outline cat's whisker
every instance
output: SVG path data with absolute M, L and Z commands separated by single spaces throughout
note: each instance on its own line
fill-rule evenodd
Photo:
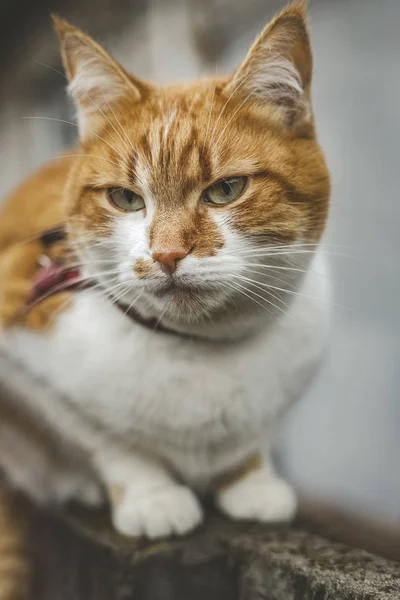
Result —
M 63 312 L 63 311 L 70 301 L 71 297 L 67 290 L 66 289 L 66 293 L 68 293 L 68 297 L 61 305 L 57 307 L 54 312 L 55 316 Z M 90 287 L 91 292 L 92 291 L 96 291 L 100 289 L 104 291 L 104 287 L 100 284 L 97 284 Z M 81 286 L 78 285 L 76 289 L 80 291 L 84 290 L 84 286 L 86 282 L 85 280 Z
M 162 321 L 162 320 L 171 304 L 172 300 L 170 299 L 168 300 L 167 301 L 165 307 L 158 318 L 154 328 L 154 331 L 157 331 Z
M 115 261 L 110 259 L 104 260 L 98 259 L 100 260 L 93 260 L 89 259 L 91 260 L 85 260 L 78 262 L 76 262 L 68 263 L 68 268 L 75 268 L 88 266 L 95 265 L 100 265 L 115 264 Z
M 282 297 L 268 289 L 268 294 L 275 299 L 286 306 L 288 309 L 289 307 L 286 302 L 282 299 Z M 261 286 L 259 281 L 254 281 L 253 285 L 256 285 L 259 289 L 266 290 L 265 286 Z M 233 275 L 234 278 L 238 278 L 242 280 L 247 282 L 249 278 L 246 278 L 241 275 L 235 275 L 237 274 Z M 286 283 L 288 283 L 281 279 L 280 280 L 281 282 Z
M 209 114 L 206 131 L 202 148 L 201 152 L 201 156 L 203 156 L 205 147 L 206 144 L 209 131 L 210 128 L 212 111 L 214 106 L 215 97 L 216 87 L 217 84 L 215 82 L 213 93 L 210 109 Z
M 274 313 L 273 313 L 263 304 L 251 295 L 249 294 L 253 294 L 261 298 L 265 302 L 272 304 L 272 303 L 268 301 L 263 297 L 262 297 L 246 287 L 241 285 L 242 284 L 236 283 L 235 285 L 230 282 L 225 282 L 226 286 L 232 289 L 237 293 L 241 294 L 260 306 L 270 314 L 270 315 L 275 317 Z
M 276 250 L 292 249 L 303 248 L 318 248 L 323 249 L 327 248 L 342 249 L 350 249 L 352 246 L 345 245 L 322 243 L 300 243 L 278 244 L 273 244 L 269 243 L 264 246 L 259 246 L 259 245 L 249 248 L 240 250 L 239 248 L 236 252 L 245 253 L 254 252 L 266 250 L 271 250 L 272 252 Z
M 250 267 L 263 268 L 269 270 L 269 269 L 274 270 L 287 271 L 305 273 L 309 270 L 308 269 L 304 269 L 293 267 L 289 267 L 285 266 L 275 265 L 260 263 L 242 263 L 241 261 L 240 266 L 247 267 L 245 268 Z
M 110 158 L 102 157 L 97 155 L 89 154 L 74 153 L 72 154 L 64 154 L 63 153 L 62 158 L 67 158 L 84 157 L 93 158 L 97 159 L 102 160 L 119 168 L 120 165 L 111 159 Z M 59 161 L 61 157 L 60 156 L 49 159 L 52 161 Z
M 128 151 L 129 151 L 129 149 L 118 131 L 114 125 L 106 114 L 102 109 L 93 99 L 90 95 L 86 93 L 85 97 L 89 99 L 95 107 L 112 128 L 122 142 L 125 146 Z M 119 154 L 122 159 L 123 157 L 122 153 L 117 153 Z M 114 137 L 111 138 L 115 141 L 116 141 Z
M 303 256 L 309 254 L 315 254 L 314 250 L 286 250 L 288 251 L 270 252 L 261 252 L 253 255 L 256 257 L 267 256 L 265 257 L 286 256 Z M 346 255 L 341 253 L 326 251 L 322 250 L 325 255 L 343 258 L 350 259 L 355 259 L 356 257 L 350 255 Z M 251 254 L 246 256 L 252 256 Z
M 239 276 L 250 283 L 256 283 L 262 286 L 263 288 L 270 289 L 283 292 L 294 296 L 311 300 L 315 300 L 318 299 L 314 296 L 312 296 L 291 290 L 287 288 L 283 288 L 266 283 L 259 282 L 250 278 L 248 278 L 244 276 Z
M 305 294 L 291 290 L 286 288 L 282 288 L 272 285 L 266 283 L 262 283 L 248 278 L 246 278 L 249 282 L 256 283 L 267 289 L 271 289 L 292 295 L 300 298 L 304 298 L 309 300 L 318 301 L 318 297 Z M 350 308 L 335 302 L 331 302 L 333 307 L 348 311 L 353 309 Z
M 129 305 L 124 313 L 126 316 L 133 307 L 142 295 L 144 292 L 144 290 L 141 290 L 139 294 L 135 297 Z
M 217 147 L 219 143 L 223 138 L 223 136 L 230 124 L 233 120 L 240 110 L 250 98 L 252 95 L 253 97 L 253 92 L 250 92 L 239 105 L 236 109 L 233 114 L 230 118 L 215 142 L 215 144 Z
M 294 244 L 274 245 L 268 244 L 264 246 L 258 245 L 254 247 L 249 248 L 240 250 L 239 248 L 237 251 L 239 253 L 250 253 L 263 251 L 267 250 L 272 252 L 280 250 L 294 249 L 299 248 L 317 248 L 319 244 Z
M 101 238 L 98 236 L 98 232 L 94 233 L 88 233 L 78 237 L 71 239 L 71 244 L 79 245 L 82 241 L 86 243 L 87 241 L 91 246 L 97 245 L 101 245 L 105 247 L 109 246 L 114 248 L 113 241 L 107 238 L 108 237 Z
M 106 227 L 103 229 L 99 228 L 96 232 L 84 232 L 79 235 L 75 235 L 70 238 L 71 243 L 76 243 L 77 240 L 92 240 L 104 242 L 104 244 L 111 244 L 111 240 L 109 238 L 109 231 Z M 102 236 L 98 235 L 100 234 L 105 234 Z
M 83 232 L 85 236 L 95 237 L 99 237 L 99 233 L 107 233 L 107 236 L 103 239 L 107 239 L 109 236 L 109 230 L 108 226 L 102 225 L 104 226 L 97 226 L 96 229 L 90 229 Z M 67 224 L 84 225 L 90 227 L 92 227 L 91 223 L 86 217 L 77 215 L 73 215 L 68 218 Z M 76 234 L 73 239 L 77 237 Z
M 117 268 L 115 268 L 115 269 L 107 271 L 103 271 L 99 270 L 97 274 L 96 274 L 98 278 L 101 277 L 116 276 L 120 276 L 121 274 L 120 270 Z M 92 278 L 92 276 L 90 275 L 85 277 L 89 282 Z
M 132 142 L 123 127 L 114 110 L 108 101 L 106 101 L 103 94 L 102 93 L 103 99 L 107 104 L 110 110 L 118 124 L 121 130 L 124 137 L 119 136 L 121 140 L 124 144 L 129 153 L 129 148 L 126 144 L 126 140 L 127 141 L 129 145 L 131 150 L 136 154 L 137 154 Z
M 56 73 L 61 76 L 61 77 L 67 81 L 68 81 L 68 79 L 65 74 L 53 67 L 42 62 L 43 61 L 36 60 L 35 62 L 40 65 Z
M 257 275 L 256 274 L 263 276 L 265 279 L 265 277 L 269 280 L 273 280 L 278 282 L 279 283 L 288 284 L 288 279 L 283 277 L 280 277 L 275 274 L 269 273 L 264 271 L 264 272 L 246 268 L 243 272 Z M 283 275 L 285 275 L 284 272 Z
M 89 288 L 89 291 L 97 291 L 101 292 L 105 299 L 109 301 L 114 296 L 114 292 L 118 290 L 123 289 L 123 295 L 127 293 L 130 289 L 130 285 L 125 282 L 118 282 L 118 277 L 114 277 L 108 281 L 107 284 L 104 282 L 99 282 Z
M 350 248 L 347 246 L 321 244 L 323 245 L 313 244 L 288 244 L 290 245 L 274 246 L 268 245 L 264 247 L 256 248 L 240 249 L 236 251 L 230 251 L 237 256 L 262 256 L 267 255 L 274 256 L 278 256 L 286 254 L 299 254 L 304 253 L 315 254 L 316 249 L 326 255 L 332 256 L 338 256 L 351 259 L 357 259 L 357 256 L 336 251 L 342 248 Z
M 76 123 L 62 119 L 50 117 L 40 116 L 28 116 L 26 117 L 22 117 L 22 119 L 27 120 L 43 120 L 53 122 L 57 122 L 67 124 L 76 128 L 79 129 L 79 127 Z M 91 130 L 90 134 L 103 142 L 108 146 L 118 155 L 123 159 L 123 155 L 113 146 L 102 137 Z M 118 163 L 114 164 L 119 167 Z
M 214 145 L 214 137 L 220 120 L 226 108 L 231 100 L 241 87 L 248 79 L 250 75 L 247 75 L 237 84 L 231 93 L 223 106 L 214 126 L 211 137 L 210 144 Z
M 265 289 L 265 286 L 261 286 L 259 283 L 248 279 L 248 278 L 240 276 L 234 276 L 234 279 L 239 281 L 244 282 L 244 286 L 247 290 L 252 292 L 255 294 L 254 290 L 250 290 L 247 285 L 251 285 L 262 291 L 263 291 L 281 303 L 287 308 L 289 309 L 289 306 L 278 296 L 269 291 Z M 264 296 L 257 295 L 263 298 L 284 314 L 287 314 L 282 308 L 276 305 L 271 301 L 267 300 Z
M 125 287 L 121 290 L 123 291 L 121 292 L 116 295 L 113 294 L 112 297 L 112 304 L 116 305 L 121 299 L 122 298 L 130 291 L 130 287 L 128 285 L 127 287 L 125 282 Z

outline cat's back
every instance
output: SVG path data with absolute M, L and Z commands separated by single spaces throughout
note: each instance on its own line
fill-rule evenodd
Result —
M 31 175 L 15 189 L 0 208 L 0 253 L 14 244 L 28 239 L 46 229 L 57 225 L 64 220 L 63 202 L 65 185 L 72 165 L 73 154 L 50 162 L 39 170 Z

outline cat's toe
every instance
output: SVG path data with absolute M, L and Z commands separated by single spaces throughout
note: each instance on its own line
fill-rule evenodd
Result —
M 285 481 L 273 476 L 267 476 L 262 472 L 252 474 L 228 488 L 219 492 L 217 499 L 217 504 L 222 511 L 233 519 L 242 520 L 253 520 L 268 523 L 273 523 L 290 521 L 295 515 L 297 504 L 295 493 Z
M 192 530 L 201 523 L 203 517 L 201 508 L 197 499 L 190 489 L 183 486 L 171 486 L 160 490 L 152 491 L 145 495 L 137 496 L 133 491 L 126 494 L 121 504 L 113 509 L 113 518 L 116 529 L 122 534 L 134 537 L 145 536 L 151 539 L 160 538 L 175 534 L 184 535 Z

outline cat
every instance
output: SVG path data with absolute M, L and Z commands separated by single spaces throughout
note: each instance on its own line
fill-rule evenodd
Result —
M 273 523 L 292 519 L 296 510 L 295 492 L 275 471 L 269 452 L 283 412 L 303 393 L 320 363 L 329 335 L 329 283 L 320 242 L 326 223 L 330 196 L 329 172 L 317 138 L 311 102 L 312 60 L 305 3 L 296 1 L 281 11 L 263 31 L 234 75 L 159 87 L 131 76 L 91 38 L 58 17 L 54 17 L 70 91 L 76 105 L 80 140 L 77 148 L 41 169 L 19 187 L 2 208 L 0 223 L 0 376 L 5 391 L 1 396 L 0 462 L 9 480 L 41 502 L 80 500 L 94 505 L 109 497 L 114 527 L 123 535 L 154 538 L 190 532 L 204 520 L 199 494 L 212 493 L 218 508 L 230 518 Z M 29 302 L 38 272 L 61 258 L 76 274 L 77 290 L 61 285 L 40 302 Z M 62 225 L 66 233 L 53 244 L 42 232 Z

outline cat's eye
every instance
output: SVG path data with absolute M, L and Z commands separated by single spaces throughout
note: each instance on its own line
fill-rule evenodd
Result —
M 128 212 L 133 212 L 141 210 L 145 207 L 145 203 L 143 198 L 138 194 L 130 190 L 122 188 L 107 188 L 107 195 L 110 202 L 119 209 Z
M 204 202 L 211 204 L 220 206 L 228 204 L 236 200 L 243 192 L 246 187 L 247 181 L 247 177 L 231 177 L 233 178 L 224 179 L 217 182 L 205 190 L 203 197 Z

